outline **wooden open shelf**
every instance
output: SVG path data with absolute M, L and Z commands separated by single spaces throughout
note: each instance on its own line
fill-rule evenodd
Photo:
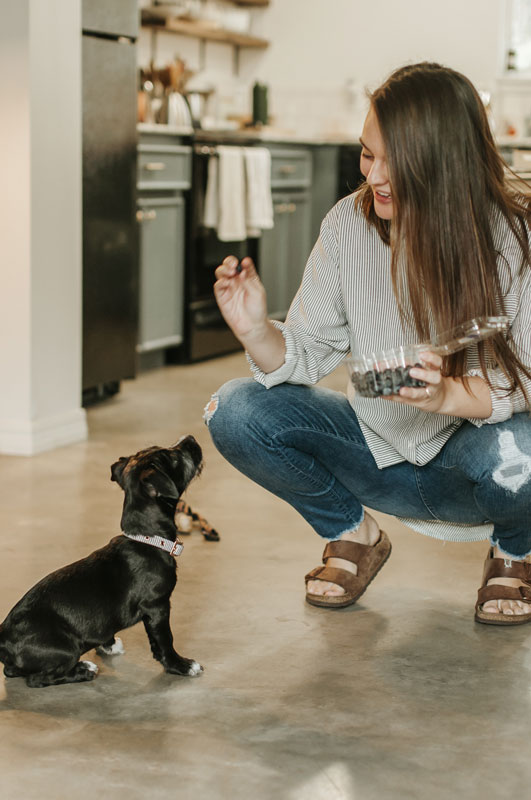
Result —
M 168 17 L 164 19 L 158 17 L 148 8 L 142 9 L 141 22 L 142 26 L 154 29 L 210 41 L 216 41 L 230 44 L 240 47 L 259 48 L 266 49 L 269 45 L 269 41 L 246 34 L 242 34 L 202 22 Z

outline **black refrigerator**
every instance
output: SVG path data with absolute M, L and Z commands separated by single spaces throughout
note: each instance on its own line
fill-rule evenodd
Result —
M 87 404 L 118 391 L 121 379 L 135 377 L 138 316 L 138 238 L 136 218 L 137 84 L 136 46 L 139 22 L 138 0 L 82 0 L 83 198 L 83 403 Z

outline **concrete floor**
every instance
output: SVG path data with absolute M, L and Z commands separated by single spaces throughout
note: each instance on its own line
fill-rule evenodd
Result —
M 474 624 L 472 615 L 486 544 L 447 544 L 421 536 L 388 517 L 376 515 L 393 540 L 392 558 L 358 605 L 332 612 L 304 604 L 303 575 L 320 561 L 321 543 L 294 511 L 241 476 L 216 453 L 202 422 L 202 409 L 213 390 L 226 378 L 248 374 L 245 358 L 240 353 L 213 362 L 156 370 L 124 384 L 118 396 L 89 410 L 90 440 L 31 458 L 0 457 L 1 525 L 4 542 L 0 596 L 0 620 L 31 584 L 46 573 L 99 547 L 119 531 L 122 494 L 110 479 L 110 463 L 149 444 L 170 444 L 183 433 L 193 433 L 204 447 L 206 466 L 201 478 L 190 487 L 187 498 L 221 532 L 221 542 L 206 542 L 197 530 L 186 537 L 171 613 L 177 651 L 202 663 L 206 672 L 196 679 L 167 676 L 153 659 L 141 625 L 123 632 L 126 656 L 103 658 L 90 654 L 101 670 L 95 682 L 30 690 L 21 679 L 0 680 L 0 789 L 5 800 L 89 799 L 101 792 L 114 799 L 219 798 L 235 800 L 390 800 L 529 797 L 531 773 L 529 736 L 531 651 L 530 628 L 502 629 Z M 345 376 L 341 368 L 324 383 L 342 389 Z

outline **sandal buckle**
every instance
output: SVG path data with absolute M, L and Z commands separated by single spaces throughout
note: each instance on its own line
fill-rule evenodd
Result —
M 512 559 L 506 558 L 504 558 L 504 564 L 505 568 L 511 569 L 512 567 Z

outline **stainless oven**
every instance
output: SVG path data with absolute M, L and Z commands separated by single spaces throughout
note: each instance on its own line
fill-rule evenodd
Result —
M 236 242 L 221 242 L 214 231 L 206 228 L 202 225 L 207 178 L 208 159 L 216 154 L 215 144 L 195 142 L 193 153 L 193 171 L 186 265 L 186 358 L 191 362 L 238 350 L 241 346 L 224 321 L 215 301 L 213 290 L 215 269 L 229 253 L 240 259 L 247 255 L 252 257 L 258 267 L 258 239 L 254 238 Z M 223 145 L 229 144 L 224 140 Z

